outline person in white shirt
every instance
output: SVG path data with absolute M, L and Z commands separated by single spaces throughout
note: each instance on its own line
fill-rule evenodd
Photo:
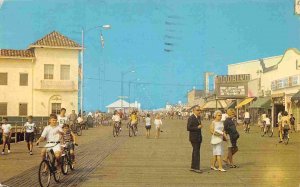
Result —
M 59 126 L 57 124 L 57 118 L 56 114 L 51 114 L 49 120 L 49 125 L 45 127 L 40 138 L 39 139 L 36 143 L 38 146 L 40 142 L 47 141 L 47 145 L 46 143 L 45 147 L 49 147 L 50 148 L 45 148 L 41 150 L 42 159 L 44 159 L 46 154 L 46 149 L 48 152 L 51 148 L 52 149 L 56 158 L 57 162 L 57 168 L 60 168 L 61 148 L 60 141 L 61 137 L 63 134 L 63 129 Z
M 155 138 L 159 138 L 162 124 L 162 122 L 159 114 L 157 114 L 155 120 L 154 119 L 154 124 L 156 127 L 156 134 Z
M 121 119 L 120 115 L 117 110 L 115 110 L 113 116 L 112 117 L 113 125 L 117 125 L 115 124 L 119 125 L 121 131 Z
M 25 128 L 25 139 L 27 143 L 27 147 L 30 155 L 32 155 L 33 143 L 35 134 L 34 136 L 34 134 L 36 127 L 35 123 L 33 123 L 33 116 L 28 116 L 28 121 L 25 123 L 22 131 L 24 131 Z
M 247 109 L 246 110 L 244 114 L 244 125 L 245 129 L 243 130 L 246 130 L 248 124 L 250 124 L 250 115 Z
M 2 155 L 4 155 L 6 145 L 7 143 L 8 149 L 8 153 L 10 153 L 10 139 L 12 134 L 11 129 L 12 128 L 11 124 L 8 124 L 8 118 L 4 117 L 2 120 L 2 138 L 3 144 Z
M 150 136 L 151 122 L 150 114 L 147 114 L 145 119 L 146 125 L 145 124 L 146 132 L 146 137 L 149 138 Z
M 264 128 L 264 133 L 265 135 L 268 127 L 269 126 L 271 126 L 271 121 L 269 117 L 267 116 L 269 115 L 265 115 L 264 122 L 265 123 Z
M 59 114 L 57 118 L 58 120 L 59 126 L 62 128 L 64 124 L 66 124 L 68 121 L 68 117 L 64 114 L 66 114 L 66 109 L 65 108 L 61 108 L 60 115 Z

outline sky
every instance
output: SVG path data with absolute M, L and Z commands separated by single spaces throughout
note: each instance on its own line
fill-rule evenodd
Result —
M 117 100 L 121 93 L 121 73 L 135 71 L 124 75 L 124 95 L 132 102 L 136 100 L 141 103 L 143 109 L 154 109 L 164 107 L 167 102 L 173 104 L 187 101 L 186 96 L 187 92 L 195 87 L 197 89 L 203 89 L 203 73 L 207 71 L 220 75 L 227 75 L 227 65 L 250 60 L 273 56 L 281 55 L 289 48 L 300 48 L 300 21 L 298 16 L 294 15 L 294 0 L 219 0 L 215 1 L 203 0 L 84 0 L 4 0 L 0 12 L 0 49 L 25 49 L 32 43 L 55 30 L 81 44 L 81 28 L 88 29 L 110 23 L 112 29 L 102 31 L 106 47 L 101 48 L 100 29 L 91 30 L 85 33 L 85 58 L 84 73 L 85 77 L 84 100 L 84 110 L 105 110 L 105 106 Z

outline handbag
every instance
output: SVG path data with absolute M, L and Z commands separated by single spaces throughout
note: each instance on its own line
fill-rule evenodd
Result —
M 213 145 L 221 143 L 223 140 L 224 139 L 220 137 L 215 135 L 212 135 L 211 141 L 211 145 L 212 143 Z

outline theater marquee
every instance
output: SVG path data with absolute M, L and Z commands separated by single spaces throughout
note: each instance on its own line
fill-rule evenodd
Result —
M 216 90 L 217 97 L 222 98 L 244 98 L 248 96 L 248 82 L 250 79 L 250 74 L 241 74 L 237 75 L 226 75 L 216 76 L 215 80 Z

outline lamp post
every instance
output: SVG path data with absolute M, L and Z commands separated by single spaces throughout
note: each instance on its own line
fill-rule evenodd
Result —
M 121 97 L 123 97 L 123 80 L 125 75 L 129 73 L 133 73 L 136 71 L 132 70 L 129 70 L 131 71 L 122 71 L 121 74 Z M 123 99 L 121 99 L 121 108 L 124 113 L 123 106 Z
M 131 102 L 130 98 L 131 94 L 131 83 L 133 83 L 133 81 L 139 81 L 140 80 L 138 77 L 137 79 L 130 81 L 129 82 L 129 98 L 128 96 L 129 100 L 129 108 L 132 106 L 130 106 L 131 104 L 130 101 Z
M 84 86 L 84 49 L 84 39 L 85 33 L 86 33 L 92 30 L 101 28 L 101 42 L 104 42 L 103 41 L 102 34 L 102 29 L 107 30 L 111 28 L 111 26 L 109 25 L 100 25 L 102 26 L 98 26 L 88 29 L 84 30 L 84 28 L 82 28 L 81 33 L 81 44 L 82 48 L 81 53 L 81 78 L 80 95 L 80 113 L 82 117 L 83 115 L 83 102 L 84 102 L 83 98 L 84 94 L 83 90 Z M 102 47 L 103 45 L 103 43 L 102 43 Z

